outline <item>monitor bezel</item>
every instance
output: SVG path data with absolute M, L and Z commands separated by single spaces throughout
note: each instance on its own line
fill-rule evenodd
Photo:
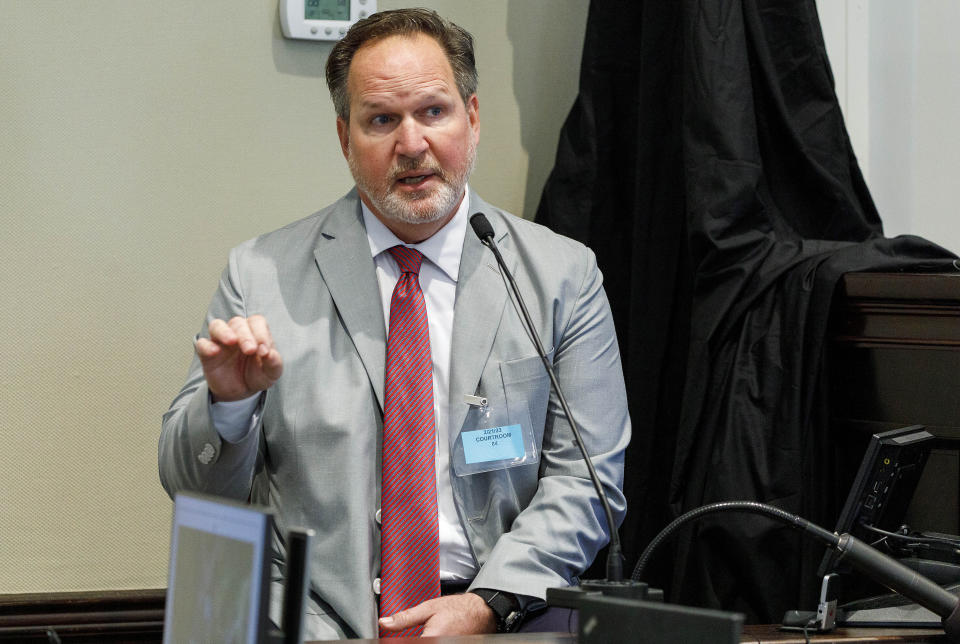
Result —
M 244 534 L 251 539 L 240 539 L 255 544 L 251 563 L 255 565 L 252 573 L 249 604 L 256 607 L 255 615 L 251 616 L 251 635 L 257 644 L 269 641 L 272 623 L 269 616 L 271 575 L 270 560 L 270 537 L 274 518 L 267 508 L 210 495 L 193 492 L 180 492 L 175 495 L 171 531 L 170 549 L 163 642 L 166 644 L 171 641 L 174 612 L 173 591 L 175 587 L 176 558 L 180 527 L 196 527 L 185 524 L 184 519 L 195 510 L 211 514 L 218 513 L 226 519 L 241 520 L 249 523 L 249 533 Z
M 867 542 L 874 540 L 871 534 L 859 525 L 865 501 L 871 495 L 875 496 L 879 493 L 869 488 L 873 473 L 881 466 L 880 461 L 884 453 L 888 453 L 890 448 L 920 447 L 919 465 L 909 479 L 898 478 L 899 488 L 892 486 L 882 493 L 882 504 L 886 506 L 881 527 L 901 522 L 918 484 L 935 438 L 923 425 L 912 425 L 873 434 L 869 441 L 856 476 L 847 496 L 835 528 L 837 534 L 848 533 Z M 818 578 L 835 571 L 838 567 L 838 555 L 829 549 L 825 554 L 817 571 Z M 903 507 L 891 510 L 889 501 L 896 493 L 903 495 L 905 489 L 908 490 L 907 500 Z M 898 517 L 890 523 L 891 512 Z M 901 487 L 908 484 L 908 489 Z

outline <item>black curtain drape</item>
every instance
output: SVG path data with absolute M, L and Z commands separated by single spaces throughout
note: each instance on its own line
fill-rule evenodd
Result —
M 622 353 L 634 433 L 627 455 L 626 490 L 630 507 L 622 531 L 629 570 L 652 537 L 671 519 L 689 509 L 720 500 L 762 500 L 832 528 L 846 490 L 837 490 L 836 459 L 826 411 L 824 340 L 833 290 L 844 272 L 874 270 L 952 270 L 952 253 L 918 237 L 883 238 L 880 219 L 856 162 L 836 99 L 814 0 L 595 0 L 590 5 L 578 97 L 562 129 L 555 166 L 544 189 L 536 220 L 585 243 L 596 252 L 610 298 Z M 815 604 L 819 582 L 813 574 L 824 549 L 764 517 L 731 515 L 706 519 L 691 527 L 655 562 L 648 580 L 666 589 L 672 601 L 745 612 L 751 621 L 779 622 L 784 610 Z

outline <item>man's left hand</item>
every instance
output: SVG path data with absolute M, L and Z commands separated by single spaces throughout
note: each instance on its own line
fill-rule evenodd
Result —
M 379 623 L 382 628 L 391 631 L 399 631 L 424 624 L 423 636 L 460 635 L 496 632 L 496 623 L 493 611 L 478 595 L 471 593 L 449 595 L 429 600 L 411 608 L 380 619 Z

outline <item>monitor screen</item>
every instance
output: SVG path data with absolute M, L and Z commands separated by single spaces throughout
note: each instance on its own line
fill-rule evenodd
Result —
M 263 509 L 215 498 L 181 493 L 175 497 L 163 640 L 165 644 L 232 642 L 255 644 L 264 640 L 268 623 L 269 576 L 268 551 L 271 516 Z

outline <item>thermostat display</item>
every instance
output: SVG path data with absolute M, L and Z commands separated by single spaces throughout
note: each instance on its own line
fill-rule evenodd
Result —
M 376 12 L 376 0 L 280 0 L 279 6 L 282 30 L 285 37 L 289 38 L 319 40 L 339 40 L 355 22 Z

